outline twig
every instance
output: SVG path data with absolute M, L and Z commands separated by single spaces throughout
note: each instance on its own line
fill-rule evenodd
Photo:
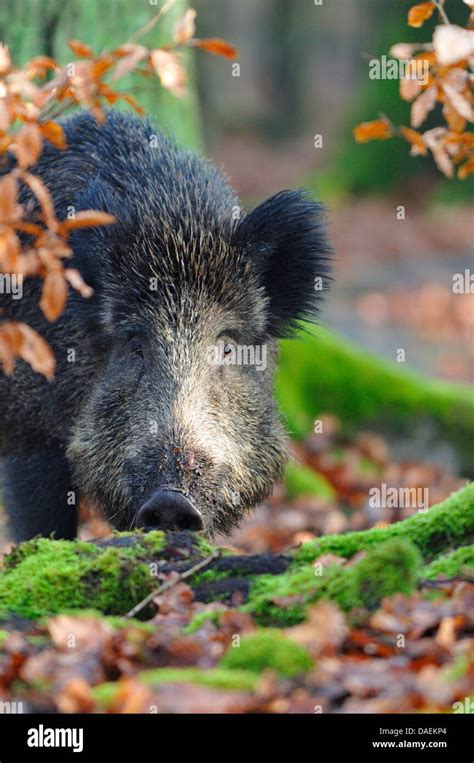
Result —
M 66 99 L 54 108 L 54 104 L 50 104 L 48 110 L 47 108 L 44 112 L 40 112 L 40 121 L 42 122 L 48 120 L 54 120 L 61 116 L 65 111 L 71 107 L 73 103 L 73 99 Z
M 189 569 L 182 573 L 172 580 L 167 581 L 154 590 L 146 597 L 128 612 L 125 617 L 129 618 L 134 616 L 152 601 L 156 596 L 173 587 L 178 583 L 188 578 L 208 565 L 212 561 L 220 556 L 220 550 L 216 549 L 207 557 Z
M 441 18 L 445 24 L 449 25 L 450 23 L 449 19 L 443 7 L 443 3 L 438 0 L 432 0 L 438 11 Z
M 136 32 L 132 34 L 128 41 L 129 44 L 134 42 L 138 39 L 144 35 L 153 28 L 163 15 L 167 13 L 171 8 L 175 4 L 176 0 L 167 0 L 156 15 L 151 18 L 143 27 Z
M 448 585 L 459 582 L 463 582 L 474 583 L 474 577 L 468 577 L 459 576 L 457 577 L 447 578 L 432 580 L 425 579 L 419 581 L 419 585 L 425 587 L 434 587 Z

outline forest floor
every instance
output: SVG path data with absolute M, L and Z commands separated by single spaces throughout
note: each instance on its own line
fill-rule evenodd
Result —
M 208 603 L 177 572 L 160 576 L 164 589 L 155 596 L 145 622 L 78 611 L 32 619 L 15 616 L 0 623 L 0 698 L 22 703 L 26 712 L 209 712 L 330 713 L 471 712 L 474 687 L 474 568 L 468 566 L 453 574 L 422 581 L 405 591 L 403 560 L 397 592 L 380 598 L 375 606 L 360 606 L 347 610 L 324 598 L 308 605 L 304 621 L 263 628 L 264 622 L 253 612 L 245 611 L 245 596 L 238 590 Z M 281 488 L 243 524 L 234 537 L 217 539 L 223 548 L 240 555 L 289 552 L 320 535 L 377 527 L 382 529 L 417 513 L 415 509 L 373 509 L 366 498 L 369 485 L 374 483 L 374 470 L 391 484 L 428 487 L 431 505 L 465 483 L 442 468 L 419 463 L 398 463 L 391 460 L 388 444 L 375 434 L 361 433 L 351 442 L 339 439 L 336 420 L 332 420 L 332 433 L 315 451 L 313 439 L 294 447 L 297 457 L 321 471 L 336 489 L 335 499 L 326 500 L 305 496 L 289 499 Z M 109 528 L 84 507 L 81 538 L 108 536 Z M 349 560 L 328 552 L 319 559 L 323 565 L 340 565 L 346 573 L 368 558 L 362 550 Z M 301 593 L 284 592 L 272 598 L 274 605 L 289 611 L 301 602 Z M 62 578 L 59 559 L 46 572 L 45 582 Z M 176 558 L 186 557 L 186 549 L 171 549 Z M 383 580 L 385 561 L 376 574 Z M 40 601 L 26 593 L 26 601 Z M 128 605 L 119 612 L 125 616 Z

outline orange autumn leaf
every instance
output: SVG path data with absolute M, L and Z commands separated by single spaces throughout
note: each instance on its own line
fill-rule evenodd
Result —
M 115 92 L 110 88 L 102 83 L 99 86 L 99 91 L 100 95 L 106 99 L 109 104 L 115 104 L 119 99 L 119 93 Z
M 27 324 L 13 321 L 0 325 L 0 361 L 3 366 L 5 373 L 9 375 L 13 373 L 15 364 L 15 358 L 20 357 L 24 360 L 36 371 L 42 374 L 48 379 L 53 378 L 55 367 L 55 359 L 51 349 L 45 340 Z
M 47 274 L 43 284 L 41 297 L 39 305 L 44 314 L 49 321 L 55 321 L 62 313 L 67 300 L 68 290 L 66 281 L 64 275 L 61 271 L 55 270 Z
M 18 161 L 20 167 L 25 169 L 36 163 L 42 150 L 43 140 L 40 127 L 36 124 L 26 124 L 20 130 L 17 135 L 13 149 Z
M 206 38 L 204 39 L 196 39 L 191 41 L 192 46 L 205 50 L 210 53 L 227 58 L 227 59 L 234 60 L 238 57 L 238 53 L 235 47 L 220 38 Z
M 412 103 L 410 115 L 410 119 L 412 127 L 419 127 L 425 120 L 429 112 L 435 107 L 437 98 L 437 88 L 433 86 L 429 88 L 419 95 Z
M 21 221 L 14 222 L 12 225 L 15 229 L 21 232 L 26 233 L 37 238 L 41 237 L 44 233 L 44 229 L 38 225 L 30 222 L 19 220 Z
M 470 175 L 474 172 L 474 155 L 472 155 L 465 164 L 461 165 L 458 170 L 457 174 L 459 179 L 464 180 Z
M 175 26 L 174 31 L 174 39 L 177 44 L 184 44 L 190 40 L 193 36 L 195 31 L 195 25 L 196 11 L 193 9 L 188 9 L 178 21 Z
M 18 185 L 15 177 L 11 173 L 0 179 L 0 224 L 9 223 L 19 218 L 21 214 L 21 209 L 17 203 L 18 189 Z
M 79 228 L 93 227 L 112 224 L 116 222 L 116 218 L 112 215 L 105 212 L 94 210 L 84 210 L 76 213 L 74 218 L 66 221 L 62 222 L 60 226 L 61 230 L 68 231 Z
M 121 93 L 120 98 L 130 105 L 134 110 L 138 114 L 143 116 L 145 113 L 145 111 L 135 99 L 134 97 L 127 93 Z
M 374 139 L 384 140 L 392 137 L 392 132 L 390 123 L 384 119 L 380 119 L 372 121 L 361 123 L 352 129 L 356 142 L 361 143 L 367 142 Z
M 421 84 L 419 80 L 411 76 L 405 76 L 400 79 L 399 93 L 401 98 L 406 101 L 412 101 L 420 93 L 421 89 Z
M 473 32 L 453 24 L 436 26 L 433 36 L 433 45 L 439 65 L 448 66 L 461 62 L 466 59 L 472 59 L 474 55 L 474 36 Z
M 408 127 L 401 126 L 399 130 L 402 136 L 410 143 L 412 147 L 411 152 L 412 155 L 427 155 L 428 151 L 427 147 L 420 133 L 413 129 Z
M 424 23 L 427 20 L 431 17 L 436 7 L 435 3 L 431 2 L 422 2 L 411 7 L 408 13 L 408 25 L 417 28 L 421 27 Z
M 11 65 L 10 55 L 9 54 L 8 47 L 0 43 L 0 76 L 4 76 L 9 72 Z
M 443 116 L 447 123 L 449 128 L 454 131 L 461 133 L 463 132 L 466 126 L 466 120 L 453 108 L 447 99 L 443 106 L 443 111 L 442 109 Z
M 64 275 L 67 280 L 72 287 L 81 294 L 81 296 L 85 298 L 89 298 L 93 293 L 93 289 L 85 283 L 80 273 L 77 269 L 71 268 L 66 268 L 64 271 Z
M 0 360 L 3 366 L 5 372 L 8 376 L 13 373 L 15 364 L 15 358 L 19 356 L 23 340 L 23 333 L 20 326 L 25 325 L 18 322 L 12 321 L 0 325 Z
M 397 58 L 401 60 L 406 60 L 412 58 L 417 46 L 415 44 L 407 43 L 397 43 L 391 47 L 389 52 L 391 56 Z
M 90 71 L 90 75 L 93 80 L 98 80 L 108 71 L 113 67 L 114 63 L 114 59 L 112 55 L 103 54 L 101 57 L 91 62 Z
M 90 108 L 91 113 L 99 124 L 104 124 L 106 120 L 106 114 L 103 108 L 99 104 L 96 100 Z
M 55 364 L 55 360 L 54 355 L 49 345 L 39 334 L 25 323 L 18 324 L 23 340 L 19 350 L 19 356 L 29 364 L 34 370 L 43 375 L 49 380 L 54 376 Z
M 15 232 L 8 226 L 1 226 L 0 231 L 0 269 L 5 272 L 18 272 L 19 268 L 19 261 L 21 248 L 19 239 Z
M 111 79 L 116 80 L 135 69 L 138 64 L 144 59 L 147 54 L 147 49 L 141 45 L 128 44 L 118 49 L 117 54 L 121 56 L 121 58 L 114 71 Z
M 448 82 L 444 82 L 442 86 L 445 94 L 450 103 L 451 107 L 464 119 L 474 123 L 474 112 L 471 93 L 467 92 L 460 92 Z
M 28 66 L 36 69 L 53 70 L 58 67 L 58 63 L 54 59 L 49 56 L 43 55 L 34 57 L 29 63 Z
M 81 57 L 89 58 L 94 56 L 94 52 L 92 48 L 84 43 L 80 41 L 76 40 L 70 40 L 68 43 L 69 47 L 76 56 Z
M 155 71 L 159 76 L 162 86 L 177 96 L 182 97 L 185 93 L 185 87 L 187 79 L 186 71 L 183 66 L 177 53 L 161 49 L 156 49 L 151 51 L 150 56 L 151 63 Z
M 41 123 L 40 127 L 43 137 L 58 148 L 65 149 L 67 146 L 63 128 L 60 124 L 51 120 L 47 120 L 45 123 Z
M 54 208 L 52 199 L 49 190 L 39 176 L 23 171 L 20 178 L 28 185 L 40 204 L 44 215 L 47 226 L 53 230 L 57 230 L 58 224 L 54 212 Z
M 9 148 L 13 142 L 13 137 L 8 135 L 1 135 L 0 133 L 0 154 L 6 152 Z
M 431 151 L 434 159 L 439 169 L 447 178 L 452 178 L 454 174 L 454 168 L 446 146 L 446 138 L 447 130 L 442 127 L 437 127 L 428 131 L 423 134 L 423 140 Z

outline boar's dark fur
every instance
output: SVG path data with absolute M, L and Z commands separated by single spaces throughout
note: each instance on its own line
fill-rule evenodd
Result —
M 103 210 L 116 216 L 116 224 L 75 231 L 71 238 L 74 254 L 67 266 L 78 268 L 95 293 L 87 300 L 71 289 L 65 311 L 56 322 L 48 323 L 38 306 L 41 284 L 38 278 L 25 279 L 23 299 L 0 294 L 1 320 L 24 320 L 45 337 L 54 350 L 57 366 L 54 380 L 49 382 L 19 359 L 13 376 L 0 375 L 0 452 L 3 458 L 4 496 L 16 541 L 39 534 L 70 538 L 76 534 L 76 511 L 81 496 L 95 503 L 114 528 L 133 528 L 140 508 L 158 491 L 174 491 L 187 498 L 200 514 L 205 532 L 230 532 L 248 509 L 266 498 L 285 463 L 284 435 L 273 398 L 273 377 L 279 338 L 290 334 L 301 318 L 314 318 L 322 292 L 314 288 L 317 277 L 327 286 L 330 254 L 322 220 L 322 209 L 301 191 L 285 191 L 273 196 L 247 215 L 240 213 L 239 202 L 223 175 L 204 159 L 180 148 L 138 118 L 110 112 L 103 127 L 85 112 L 63 122 L 69 149 L 63 152 L 47 144 L 34 170 L 51 190 L 59 220 L 85 208 Z M 240 347 L 265 347 L 267 364 L 209 363 L 209 348 L 225 345 L 223 358 Z M 33 218 L 35 201 L 25 188 L 20 200 Z

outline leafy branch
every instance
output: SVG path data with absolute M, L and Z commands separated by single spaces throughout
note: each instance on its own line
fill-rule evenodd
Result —
M 16 166 L 0 178 L 0 272 L 20 277 L 39 276 L 43 281 L 39 306 L 48 321 L 56 321 L 64 310 L 70 285 L 86 299 L 93 293 L 76 269 L 65 267 L 65 262 L 73 255 L 67 239 L 74 229 L 113 224 L 116 219 L 111 215 L 94 210 L 77 211 L 70 220 L 60 221 L 56 218 L 52 197 L 45 183 L 30 171 L 38 161 L 46 141 L 62 151 L 67 149 L 64 131 L 56 119 L 74 105 L 89 109 L 100 124 L 106 120 L 104 105 L 114 106 L 121 99 L 142 115 L 143 110 L 130 93 L 116 90 L 116 82 L 130 73 L 148 77 L 158 77 L 162 87 L 181 99 L 186 95 L 187 73 L 182 60 L 183 48 L 197 48 L 232 60 L 239 56 L 234 47 L 220 38 L 195 38 L 196 11 L 189 8 L 175 24 L 172 41 L 158 48 L 149 48 L 137 43 L 174 6 L 175 0 L 167 0 L 156 14 L 124 44 L 115 49 L 98 54 L 87 44 L 78 40 L 69 40 L 69 46 L 76 59 L 63 66 L 49 56 L 37 56 L 20 68 L 14 67 L 7 47 L 0 43 L 0 165 L 8 166 L 8 154 L 16 159 Z M 3 320 L 0 324 L 0 364 L 6 374 L 13 374 L 16 358 L 20 357 L 49 379 L 54 375 L 55 358 L 47 342 L 29 326 L 23 323 Z M 27 186 L 36 202 L 19 203 L 20 186 Z M 28 236 L 30 243 L 22 245 L 21 234 Z
M 395 127 L 387 117 L 383 116 L 376 120 L 359 124 L 353 130 L 355 141 L 362 143 L 375 139 L 384 140 L 397 136 L 404 138 L 411 145 L 411 156 L 426 156 L 431 153 L 439 170 L 448 178 L 453 178 L 457 166 L 457 177 L 464 181 L 474 170 L 474 132 L 466 130 L 468 123 L 474 123 L 473 93 L 474 77 L 474 0 L 462 0 L 471 9 L 466 29 L 450 23 L 444 8 L 444 0 L 419 3 L 410 8 L 407 21 L 409 26 L 419 29 L 437 10 L 442 23 L 435 27 L 431 43 L 396 43 L 390 50 L 390 54 L 404 65 L 404 75 L 400 81 L 400 98 L 411 103 L 410 126 Z M 422 133 L 417 130 L 425 121 L 429 113 L 441 103 L 444 123 Z

